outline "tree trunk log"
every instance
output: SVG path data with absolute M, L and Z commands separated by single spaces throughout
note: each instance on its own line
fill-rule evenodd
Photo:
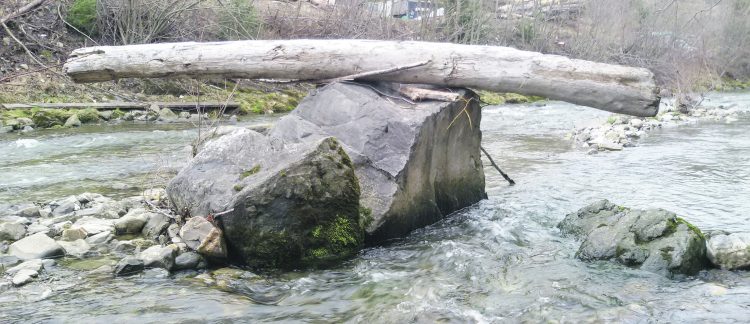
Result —
M 518 50 L 512 48 L 441 43 L 357 40 L 259 40 L 247 41 L 200 43 L 173 43 L 92 47 L 75 50 L 63 69 L 75 82 L 96 82 L 127 78 L 153 78 L 178 76 L 199 78 L 216 77 L 259 79 L 285 79 L 308 80 L 334 79 L 368 72 L 413 65 L 428 60 L 427 64 L 392 72 L 369 75 L 358 80 L 430 84 L 453 87 L 463 87 L 546 97 L 618 113 L 640 116 L 653 116 L 657 113 L 659 98 L 653 74 L 647 69 L 606 64 Z

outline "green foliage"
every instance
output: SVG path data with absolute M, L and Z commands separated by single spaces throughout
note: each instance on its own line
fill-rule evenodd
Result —
M 84 33 L 91 35 L 96 34 L 97 30 L 96 22 L 97 14 L 97 0 L 75 0 L 68 11 L 66 19 L 69 23 Z
M 612 115 L 608 117 L 607 122 L 609 124 L 613 124 L 617 121 L 618 117 L 616 115 Z
M 73 112 L 67 110 L 59 109 L 41 109 L 33 113 L 32 119 L 37 127 L 46 128 L 50 128 L 56 126 L 63 126 L 68 118 L 74 114 Z
M 252 4 L 252 1 L 242 0 L 230 0 L 226 5 L 222 7 L 218 13 L 218 35 L 220 39 L 227 40 L 234 40 L 253 39 L 257 37 L 260 26 L 260 21 Z
M 536 27 L 534 21 L 529 19 L 523 19 L 517 24 L 516 29 L 516 36 L 521 39 L 522 42 L 527 44 L 536 38 Z
M 237 184 L 236 183 L 233 187 L 234 190 L 238 192 L 241 191 L 243 191 L 241 190 L 245 188 L 241 185 Z
M 304 92 L 298 91 L 286 90 L 288 91 L 267 93 L 258 91 L 242 92 L 235 94 L 236 101 L 239 103 L 239 112 L 242 114 L 262 114 L 270 111 L 275 112 L 288 112 L 294 109 L 305 94 Z
M 83 123 L 91 123 L 99 121 L 99 117 L 97 109 L 89 108 L 87 109 L 79 110 L 77 113 L 79 120 Z
M 112 112 L 111 120 L 112 119 L 122 118 L 125 114 L 125 112 L 124 112 L 118 108 Z

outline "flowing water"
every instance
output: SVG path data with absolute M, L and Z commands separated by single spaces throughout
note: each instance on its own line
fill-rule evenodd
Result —
M 623 151 L 588 155 L 585 150 L 573 148 L 563 136 L 575 126 L 606 120 L 607 113 L 563 103 L 550 103 L 547 107 L 503 106 L 483 108 L 483 144 L 518 185 L 511 187 L 491 168 L 486 168 L 488 199 L 386 246 L 367 249 L 358 256 L 334 269 L 233 280 L 221 290 L 203 285 L 182 272 L 168 279 L 149 276 L 111 279 L 71 272 L 65 279 L 32 284 L 0 293 L 0 321 L 103 322 L 253 322 L 266 321 L 406 323 L 415 322 L 745 322 L 750 318 L 750 273 L 715 270 L 705 271 L 693 278 L 671 279 L 609 262 L 584 263 L 573 258 L 579 243 L 560 235 L 555 226 L 565 215 L 601 197 L 634 208 L 661 207 L 675 212 L 704 230 L 750 231 L 750 119 L 747 114 L 734 123 L 706 121 L 654 130 L 636 146 Z M 0 138 L 0 201 L 47 200 L 86 190 L 127 197 L 143 186 L 162 185 L 169 174 L 184 164 L 189 153 L 184 146 L 196 135 L 193 128 L 174 126 L 154 130 L 154 126 L 121 126 L 66 132 L 41 132 L 29 137 L 7 136 Z M 750 93 L 713 95 L 709 104 L 735 105 L 750 110 Z

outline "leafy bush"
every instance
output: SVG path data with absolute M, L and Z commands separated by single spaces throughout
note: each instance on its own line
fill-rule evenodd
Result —
M 95 34 L 97 30 L 96 26 L 97 10 L 96 11 L 97 0 L 75 0 L 71 6 L 67 14 L 67 21 L 72 25 L 81 31 L 90 35 Z

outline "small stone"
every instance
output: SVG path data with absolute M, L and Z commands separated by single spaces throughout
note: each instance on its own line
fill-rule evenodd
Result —
M 53 206 L 52 213 L 53 216 L 60 216 L 69 214 L 81 209 L 80 201 L 74 196 L 70 196 L 63 200 L 55 202 L 49 205 Z
M 0 224 L 0 241 L 8 240 L 12 241 L 16 241 L 22 239 L 26 235 L 27 231 L 26 226 L 22 225 L 24 224 L 7 222 Z
M 114 237 L 111 233 L 107 232 L 102 232 L 100 233 L 86 238 L 87 243 L 91 245 L 105 244 L 112 240 Z
M 192 252 L 186 252 L 179 255 L 175 260 L 175 269 L 180 270 L 193 269 L 197 267 L 200 262 L 202 258 L 201 258 L 200 254 L 190 251 Z
M 67 119 L 64 125 L 64 127 L 80 127 L 82 124 L 77 114 L 74 114 Z
M 127 276 L 136 274 L 144 270 L 144 264 L 143 260 L 133 257 L 125 257 L 116 264 L 114 271 L 115 276 Z
M 98 234 L 102 232 L 114 232 L 114 220 L 108 219 L 102 219 L 94 217 L 89 216 L 85 216 L 76 221 L 70 228 L 83 228 L 89 235 L 93 235 Z
M 51 230 L 48 227 L 39 223 L 33 223 L 27 227 L 27 234 L 29 235 L 37 233 L 47 233 Z
M 74 241 L 87 238 L 88 234 L 85 229 L 81 228 L 71 228 L 63 230 L 61 237 L 61 241 Z
M 182 119 L 187 119 L 191 117 L 189 116 L 191 116 L 189 112 L 183 111 L 178 114 L 178 117 Z
M 159 235 L 166 230 L 169 225 L 169 217 L 163 214 L 157 213 L 151 213 L 150 217 L 148 221 L 144 226 L 142 230 L 142 233 L 145 238 L 154 239 L 158 239 Z
M 158 115 L 158 120 L 163 121 L 170 121 L 180 118 L 173 111 L 166 107 L 159 110 Z
M 226 244 L 223 237 L 222 231 L 217 227 L 202 217 L 191 217 L 180 230 L 180 235 L 184 241 L 190 248 L 207 257 L 224 258 L 227 256 Z
M 24 70 L 28 70 L 29 68 L 30 67 L 26 64 L 20 64 L 19 67 Z
M 643 120 L 636 118 L 634 118 L 630 120 L 629 124 L 633 127 L 637 129 L 641 128 L 643 125 L 644 124 Z
M 147 189 L 143 191 L 142 195 L 143 199 L 156 202 L 160 201 L 165 198 L 166 198 L 166 190 L 163 188 L 150 188 L 152 189 Z
M 170 270 L 174 267 L 177 250 L 177 246 L 168 246 L 164 247 L 160 246 L 152 246 L 140 253 L 140 257 L 143 261 L 145 267 L 154 268 L 154 267 L 159 268 Z
M 12 282 L 14 286 L 22 286 L 34 280 L 32 279 L 38 276 L 38 272 L 32 271 L 33 270 L 24 269 L 15 274 L 12 279 Z
M 86 253 L 90 251 L 91 247 L 85 240 L 81 239 L 74 241 L 70 242 L 64 241 L 59 241 L 60 246 L 65 250 L 66 255 L 75 257 L 80 258 L 84 257 Z
M 708 258 L 711 262 L 718 267 L 729 270 L 750 268 L 750 233 L 735 233 L 727 235 L 723 234 L 711 236 L 706 245 Z
M 10 267 L 20 263 L 21 259 L 11 255 L 0 255 L 0 268 L 4 269 Z
M 126 234 L 133 234 L 140 233 L 145 225 L 148 221 L 152 213 L 147 212 L 142 209 L 136 209 L 129 211 L 126 215 L 115 221 L 114 225 L 115 229 L 115 233 L 119 235 Z
M 26 133 L 33 132 L 34 130 L 34 128 L 30 126 L 24 126 L 22 130 L 21 129 L 21 133 Z
M 13 255 L 21 259 L 27 260 L 31 259 L 52 258 L 60 257 L 64 255 L 64 249 L 56 242 L 43 233 L 38 233 L 27 237 L 26 237 L 12 244 L 9 249 L 9 254 Z
M 43 263 L 41 259 L 31 259 L 33 260 L 28 260 L 24 262 L 6 270 L 6 274 L 10 275 L 14 275 L 22 270 L 31 270 L 37 274 L 43 268 Z

